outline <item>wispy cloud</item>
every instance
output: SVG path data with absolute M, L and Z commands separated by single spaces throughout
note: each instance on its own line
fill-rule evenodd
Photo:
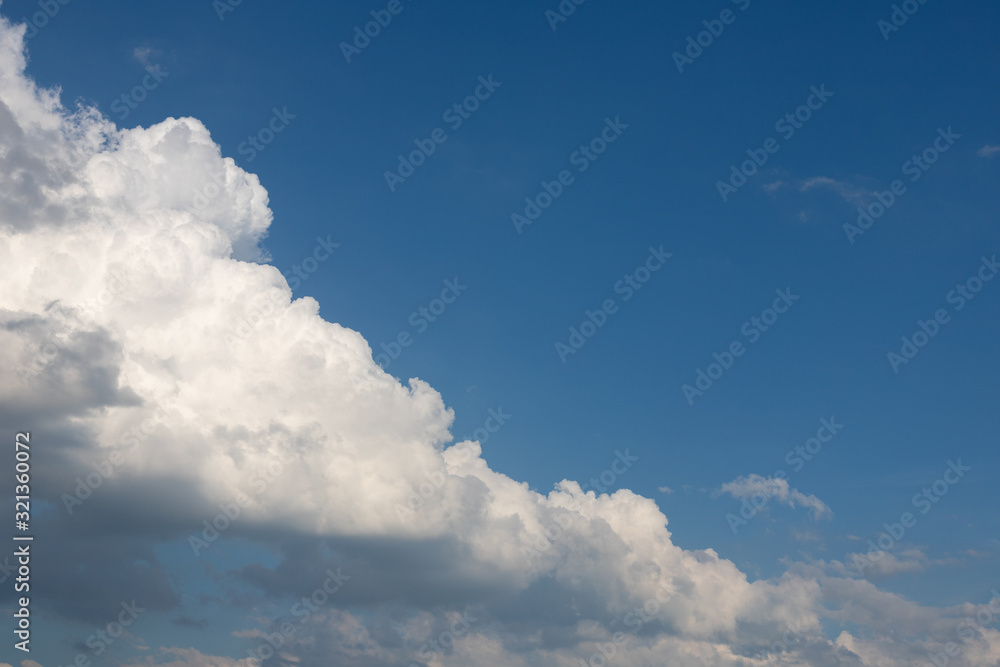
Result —
M 981 157 L 985 158 L 989 158 L 1000 152 L 1000 145 L 986 145 L 979 149 L 978 154 Z
M 867 579 L 883 579 L 902 574 L 919 573 L 927 569 L 933 563 L 920 549 L 912 549 L 902 552 L 898 555 L 887 551 L 879 552 L 878 559 L 873 559 L 863 553 L 850 554 L 845 558 L 845 562 L 834 560 L 823 565 L 839 575 L 850 577 L 858 577 L 859 573 L 857 568 L 852 564 L 856 558 L 863 559 L 866 565 L 863 572 L 863 577 Z
M 828 189 L 846 201 L 853 204 L 862 204 L 871 193 L 863 188 L 854 184 L 828 177 L 822 176 L 817 176 L 805 180 L 800 183 L 798 188 L 800 192 L 807 192 L 819 188 Z
M 149 47 L 136 47 L 133 52 L 133 57 L 146 69 L 152 68 L 153 64 L 152 59 L 160 53 Z
M 814 519 L 827 518 L 832 518 L 832 510 L 816 496 L 804 494 L 790 487 L 787 480 L 751 474 L 745 477 L 741 477 L 722 485 L 714 495 L 728 494 L 733 497 L 740 500 L 750 500 L 756 496 L 763 496 L 769 500 L 774 499 L 793 508 L 801 506 L 812 510 Z
M 792 535 L 797 542 L 810 542 L 821 543 L 822 539 L 816 532 L 810 531 L 805 531 L 793 530 Z

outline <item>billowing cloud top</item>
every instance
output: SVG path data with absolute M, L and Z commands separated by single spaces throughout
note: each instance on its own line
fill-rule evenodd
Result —
M 265 262 L 258 245 L 272 221 L 267 193 L 257 178 L 223 156 L 204 125 L 194 118 L 167 119 L 149 128 L 118 129 L 93 107 L 63 108 L 57 90 L 41 89 L 26 77 L 22 27 L 0 22 L 0 262 L 6 269 L 0 297 L 0 421 L 8 430 L 30 425 L 47 446 L 38 456 L 37 489 L 52 506 L 42 519 L 65 538 L 68 552 L 47 563 L 53 614 L 87 619 L 135 596 L 161 612 L 179 608 L 181 591 L 151 547 L 172 541 L 192 544 L 192 561 L 210 547 L 205 521 L 228 511 L 235 514 L 223 537 L 278 545 L 284 560 L 273 569 L 254 564 L 235 573 L 271 597 L 309 593 L 322 584 L 325 570 L 340 566 L 349 576 L 333 603 L 308 617 L 309 632 L 299 632 L 282 650 L 305 664 L 575 665 L 612 652 L 619 665 L 762 665 L 775 644 L 793 664 L 903 665 L 949 636 L 942 614 L 882 593 L 862 579 L 830 578 L 821 566 L 802 566 L 777 579 L 752 581 L 712 550 L 686 551 L 673 544 L 666 519 L 653 501 L 626 490 L 599 497 L 566 480 L 545 496 L 489 468 L 476 442 L 451 444 L 452 414 L 436 391 L 416 378 L 404 385 L 380 369 L 361 334 L 320 318 L 315 300 L 295 297 L 280 272 Z M 165 665 L 244 664 L 237 656 L 210 659 L 193 649 L 173 648 L 159 656 Z M 833 641 L 822 634 L 821 617 L 846 618 L 867 622 L 857 637 L 845 632 Z M 476 618 L 439 652 L 428 652 L 427 641 L 444 627 L 461 628 L 458 613 Z M 997 632 L 984 629 L 965 654 L 998 657 Z M 104 579 L 59 577 L 60 564 Z M 907 614 L 904 628 L 879 612 L 886 609 Z M 195 198 L 208 182 L 221 183 L 210 197 Z M 392 608 L 394 623 L 380 625 L 378 613 Z

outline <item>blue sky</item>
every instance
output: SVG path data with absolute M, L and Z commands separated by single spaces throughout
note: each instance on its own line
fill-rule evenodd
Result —
M 286 277 L 317 249 L 317 237 L 340 245 L 293 292 L 317 300 L 321 317 L 361 333 L 375 353 L 405 332 L 413 341 L 386 369 L 395 378 L 426 380 L 455 414 L 451 435 L 469 439 L 498 408 L 511 417 L 481 445 L 490 467 L 546 495 L 559 481 L 597 478 L 626 450 L 639 460 L 610 485 L 653 499 L 669 521 L 673 544 L 688 550 L 713 549 L 753 579 L 778 577 L 793 564 L 843 561 L 913 506 L 911 499 L 959 459 L 970 469 L 892 551 L 920 550 L 919 564 L 878 580 L 878 588 L 933 607 L 988 602 L 998 563 L 996 415 L 1000 282 L 989 282 L 959 310 L 947 296 L 999 253 L 997 172 L 1000 167 L 996 43 L 1000 6 L 925 3 L 886 39 L 877 22 L 891 19 L 892 3 L 693 2 L 635 3 L 586 2 L 553 29 L 545 13 L 559 7 L 555 0 L 509 3 L 401 2 L 402 11 L 348 63 L 340 46 L 385 3 L 242 3 L 220 16 L 211 2 L 88 3 L 70 1 L 28 41 L 28 75 L 42 86 L 61 86 L 63 103 L 93 104 L 122 128 L 149 127 L 169 117 L 199 119 L 226 155 L 266 187 L 274 220 L 261 245 Z M 786 470 L 790 487 L 830 508 L 827 518 L 771 498 L 766 510 L 733 535 L 725 515 L 739 512 L 740 500 L 720 490 L 729 481 Z M 143 630 L 153 646 L 196 646 L 205 654 L 242 656 L 237 640 L 171 624 L 166 613 Z M 219 585 L 192 563 L 184 537 L 156 544 L 158 561 L 195 595 Z M 941 308 L 950 318 L 913 359 L 895 372 L 886 358 Z M 689 403 L 682 389 L 737 340 L 746 350 L 705 393 Z M 609 298 L 616 308 L 596 334 L 563 362 L 555 347 Z M 510 218 L 567 169 L 574 179 L 531 225 L 518 230 Z M 392 192 L 384 175 L 440 127 L 448 137 Z M 724 202 L 717 185 L 772 137 L 780 148 Z M 786 462 L 785 454 L 814 436 L 825 418 L 845 425 L 799 472 Z M 844 229 L 899 179 L 907 188 L 871 228 L 850 240 Z M 245 549 L 223 547 L 210 556 L 217 572 L 277 557 L 260 543 Z M 628 301 L 614 286 L 647 261 L 652 246 L 672 255 Z M 734 20 L 679 72 L 674 56 L 724 11 Z M 608 127 L 608 118 L 625 129 L 581 173 L 572 155 Z M 499 84 L 456 129 L 442 115 L 476 91 L 482 76 Z M 779 289 L 799 298 L 753 341 L 742 327 L 774 304 Z M 790 137 L 774 126 L 822 87 L 832 93 Z M 410 318 L 455 281 L 466 287 L 424 331 Z M 903 166 L 950 129 L 955 137 L 915 182 Z M 114 102 L 148 77 L 146 66 L 166 75 L 124 119 Z M 252 160 L 244 142 L 269 125 L 276 110 L 285 114 L 282 129 Z M 38 649 L 41 664 L 63 664 L 74 654 L 63 641 Z M 5 0 L 0 12 L 15 23 L 39 10 L 35 2 Z M 241 612 L 206 611 L 201 615 L 228 632 Z M 64 637 L 79 636 L 85 624 L 61 618 L 52 622 Z

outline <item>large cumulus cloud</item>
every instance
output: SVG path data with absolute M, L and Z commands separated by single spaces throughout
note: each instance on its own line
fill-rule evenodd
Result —
M 906 631 L 928 635 L 907 647 L 876 628 L 833 639 L 822 636 L 820 619 L 849 604 L 873 611 L 890 599 L 869 584 L 806 570 L 754 582 L 712 550 L 686 551 L 673 544 L 665 517 L 653 501 L 626 490 L 599 497 L 566 480 L 545 496 L 489 468 L 476 443 L 451 444 L 452 414 L 436 391 L 418 378 L 403 383 L 380 369 L 361 334 L 321 318 L 315 300 L 296 297 L 258 246 L 272 222 L 267 193 L 258 180 L 223 155 L 200 120 L 172 117 L 149 128 L 119 129 L 93 108 L 63 108 L 57 91 L 38 88 L 25 74 L 23 28 L 0 22 L 0 265 L 6 267 L 0 298 L 0 424 L 6 429 L 32 428 L 39 442 L 36 489 L 49 507 L 40 520 L 73 547 L 41 558 L 49 583 L 42 595 L 56 615 L 82 619 L 113 611 L 119 601 L 141 595 L 150 609 L 180 610 L 182 584 L 172 579 L 152 546 L 185 539 L 238 499 L 242 511 L 222 538 L 270 544 L 280 554 L 277 566 L 247 565 L 229 574 L 273 600 L 312 594 L 328 569 L 340 565 L 352 577 L 330 602 L 310 615 L 282 649 L 287 658 L 307 665 L 348 664 L 576 665 L 614 645 L 620 664 L 757 665 L 772 642 L 794 635 L 782 659 L 802 655 L 800 664 L 905 664 L 942 630 L 939 610 L 920 610 Z M 191 648 L 164 647 L 157 657 L 165 665 L 240 664 L 241 656 L 214 658 Z M 478 620 L 439 653 L 426 651 L 427 638 L 441 635 L 463 611 Z M 80 503 L 66 502 L 83 479 L 104 465 L 100 487 Z M 273 617 L 246 631 L 248 642 L 281 626 Z M 207 182 L 222 184 L 210 198 L 195 199 Z M 983 651 L 997 650 L 995 635 Z

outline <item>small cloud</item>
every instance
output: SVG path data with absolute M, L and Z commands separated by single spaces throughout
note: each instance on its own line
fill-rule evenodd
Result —
M 146 69 L 150 69 L 153 65 L 152 60 L 154 56 L 158 56 L 159 52 L 155 51 L 149 47 L 138 47 L 134 49 L 133 54 L 134 58 Z
M 161 648 L 160 650 L 163 654 L 155 664 L 161 667 L 187 667 L 207 665 L 214 667 L 249 667 L 260 662 L 254 658 L 234 659 L 230 658 L 206 655 L 193 648 Z M 154 664 L 151 656 L 144 661 L 140 663 L 128 663 L 129 667 L 147 667 Z M 168 660 L 172 657 L 178 658 L 170 662 L 165 662 L 162 660 Z M 285 653 L 277 654 L 284 659 Z
M 819 176 L 810 178 L 800 183 L 799 188 L 802 192 L 818 187 L 834 187 L 843 186 L 842 182 L 836 180 L 828 177 Z
M 667 494 L 671 494 L 674 493 L 673 489 L 672 489 L 668 486 L 661 486 L 659 487 L 658 488 L 659 492 Z
M 765 477 L 755 474 L 744 477 L 740 477 L 721 486 L 717 491 L 713 493 L 713 497 L 717 497 L 725 493 L 737 499 L 753 502 L 753 499 L 762 496 L 767 500 L 775 499 L 792 508 L 799 506 L 811 509 L 815 520 L 822 518 L 832 518 L 832 510 L 816 496 L 804 494 L 795 489 L 790 488 L 787 480 Z
M 920 573 L 932 567 L 953 567 L 963 565 L 965 560 L 957 558 L 930 559 L 920 548 L 911 548 L 898 553 L 882 550 L 854 553 L 849 553 L 843 562 L 835 560 L 829 562 L 819 561 L 820 565 L 842 576 L 854 578 L 862 577 L 872 582 L 904 574 Z
M 846 201 L 853 204 L 859 204 L 864 202 L 870 193 L 864 189 L 850 183 L 823 176 L 818 176 L 807 179 L 799 184 L 799 192 L 806 192 L 818 188 L 824 188 L 832 191 Z
M 772 195 L 776 192 L 783 187 L 787 185 L 784 181 L 779 180 L 774 182 L 766 184 L 762 186 L 765 192 Z
M 981 157 L 985 158 L 989 158 L 998 153 L 1000 153 L 1000 145 L 986 145 L 979 149 L 978 154 Z
M 897 555 L 888 551 L 878 551 L 874 558 L 865 553 L 848 554 L 844 562 L 835 560 L 829 563 L 828 567 L 838 574 L 848 577 L 856 577 L 860 575 L 869 580 L 879 580 L 903 574 L 923 572 L 932 563 L 920 549 L 910 549 Z M 861 573 L 855 563 L 864 563 Z

